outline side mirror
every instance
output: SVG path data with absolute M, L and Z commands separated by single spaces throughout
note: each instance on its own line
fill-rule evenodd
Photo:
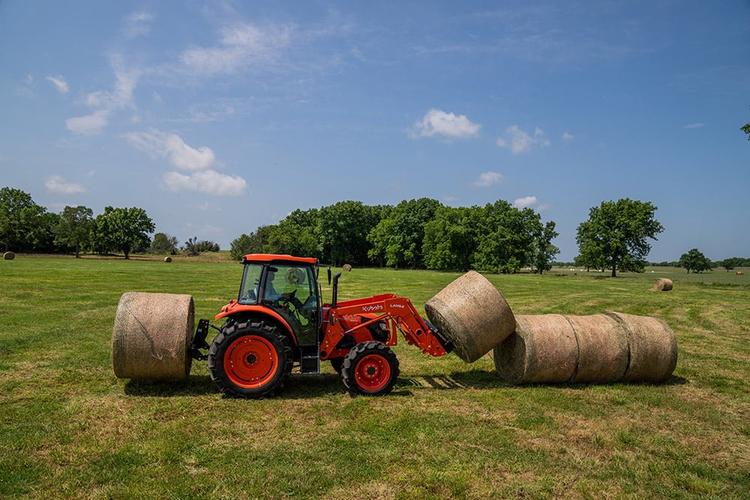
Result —
M 327 269 L 327 281 L 329 286 L 331 285 L 332 273 L 330 265 Z

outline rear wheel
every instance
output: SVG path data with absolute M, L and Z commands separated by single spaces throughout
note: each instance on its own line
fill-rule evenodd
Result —
M 358 344 L 352 348 L 344 360 L 341 372 L 342 381 L 349 392 L 354 395 L 381 396 L 391 392 L 399 374 L 399 363 L 394 353 L 384 343 L 371 341 Z
M 208 365 L 211 377 L 221 391 L 229 395 L 242 397 L 255 398 L 274 395 L 282 386 L 292 367 L 292 352 L 287 337 L 281 333 L 275 325 L 262 321 L 247 321 L 227 324 L 215 338 L 209 350 Z

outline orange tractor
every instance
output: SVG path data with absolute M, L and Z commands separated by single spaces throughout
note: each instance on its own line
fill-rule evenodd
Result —
M 280 389 L 294 366 L 298 365 L 301 373 L 320 373 L 320 361 L 330 361 L 350 393 L 374 396 L 387 394 L 392 390 L 399 373 L 399 363 L 391 347 L 397 343 L 397 330 L 403 334 L 406 341 L 432 356 L 443 356 L 453 349 L 452 343 L 418 313 L 409 299 L 393 294 L 384 294 L 353 300 L 337 301 L 340 272 L 333 276 L 332 303 L 322 303 L 322 291 L 318 281 L 319 268 L 317 259 L 273 254 L 248 254 L 243 257 L 244 268 L 238 299 L 229 301 L 214 318 L 225 320 L 210 346 L 205 342 L 210 324 L 201 319 L 189 349 L 193 358 L 207 360 L 211 378 L 225 394 L 243 397 L 261 397 L 274 394 Z M 330 285 L 332 272 L 328 268 L 328 281 Z

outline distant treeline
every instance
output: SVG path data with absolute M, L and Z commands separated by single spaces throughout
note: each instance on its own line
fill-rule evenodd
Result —
M 554 222 L 543 223 L 539 213 L 529 208 L 519 209 L 502 200 L 482 206 L 448 207 L 430 197 L 403 201 L 396 205 L 366 205 L 357 201 L 343 201 L 317 209 L 295 210 L 277 224 L 262 226 L 248 234 L 243 234 L 231 243 L 231 256 L 239 260 L 246 253 L 282 253 L 318 257 L 321 261 L 337 265 L 348 263 L 352 265 L 418 269 L 453 270 L 477 269 L 483 271 L 509 273 L 527 267 L 539 272 L 549 269 L 558 249 L 551 242 L 557 235 Z
M 726 270 L 742 267 L 750 267 L 750 257 L 731 257 L 726 259 L 710 261 L 712 268 L 726 268 Z M 684 267 L 684 261 L 674 260 L 676 261 L 654 261 L 648 262 L 648 266 L 665 267 L 673 267 L 680 268 Z M 551 264 L 555 267 L 581 267 L 576 262 L 570 261 L 555 261 Z

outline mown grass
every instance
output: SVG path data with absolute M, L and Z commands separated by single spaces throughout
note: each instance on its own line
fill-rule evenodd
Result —
M 194 294 L 198 317 L 210 317 L 236 292 L 241 268 L 218 257 L 212 263 L 183 259 L 173 263 L 18 256 L 16 261 L 0 261 L 0 496 L 62 497 L 219 497 L 340 496 L 409 497 L 566 496 L 596 498 L 604 496 L 750 497 L 750 281 L 722 271 L 689 277 L 676 269 L 600 280 L 598 274 L 556 270 L 544 276 L 522 275 L 488 277 L 502 290 L 517 313 L 592 313 L 608 310 L 663 316 L 677 333 L 680 351 L 675 377 L 665 385 L 624 384 L 511 387 L 498 382 L 488 356 L 469 366 L 454 356 L 432 359 L 402 342 L 396 349 L 401 363 L 401 378 L 393 395 L 385 398 L 352 398 L 345 394 L 329 366 L 321 377 L 295 376 L 279 398 L 256 401 L 223 398 L 213 389 L 204 363 L 195 363 L 189 382 L 178 384 L 150 384 L 121 381 L 113 376 L 109 357 L 112 320 L 120 293 L 135 290 Z M 344 298 L 391 291 L 409 296 L 418 307 L 458 274 L 415 271 L 357 269 L 341 278 Z M 675 279 L 675 291 L 661 294 L 647 291 L 656 275 Z

